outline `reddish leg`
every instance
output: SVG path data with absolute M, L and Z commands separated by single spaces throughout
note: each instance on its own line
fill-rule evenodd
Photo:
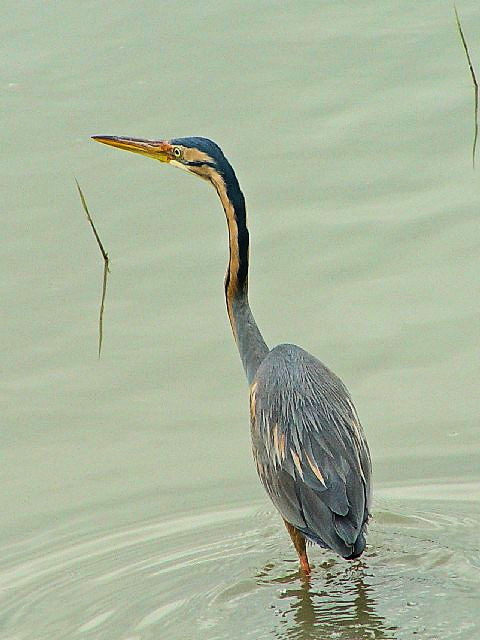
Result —
M 308 560 L 306 549 L 306 542 L 304 536 L 291 524 L 284 520 L 285 525 L 294 545 L 298 555 L 299 556 L 300 566 L 303 571 L 307 576 L 311 574 L 311 569 Z

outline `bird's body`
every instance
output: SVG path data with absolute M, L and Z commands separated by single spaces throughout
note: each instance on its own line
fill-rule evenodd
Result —
M 308 540 L 335 551 L 345 558 L 353 559 L 363 552 L 365 544 L 365 529 L 370 501 L 370 459 L 366 441 L 352 402 L 343 383 L 318 360 L 302 349 L 294 345 L 285 344 L 273 348 L 261 363 L 251 387 L 251 428 L 253 449 L 259 475 L 272 501 L 286 522 L 293 526 Z
M 229 262 L 225 279 L 225 292 L 228 315 L 250 388 L 250 407 L 252 446 L 259 476 L 274 505 L 283 518 L 298 554 L 302 570 L 310 572 L 306 549 L 306 540 L 330 549 L 347 559 L 354 559 L 363 553 L 371 499 L 371 463 L 367 442 L 350 396 L 342 382 L 318 360 L 298 346 L 285 344 L 269 350 L 256 324 L 248 302 L 248 280 L 249 236 L 246 221 L 245 201 L 233 169 L 218 145 L 208 139 L 195 137 L 161 141 L 105 136 L 95 136 L 97 141 L 173 164 L 212 183 L 218 194 L 225 212 L 229 234 Z

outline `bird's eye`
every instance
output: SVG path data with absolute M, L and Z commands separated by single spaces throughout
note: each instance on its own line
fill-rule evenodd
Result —
M 177 158 L 180 158 L 182 154 L 181 150 L 177 147 L 175 147 L 173 151 L 173 155 Z

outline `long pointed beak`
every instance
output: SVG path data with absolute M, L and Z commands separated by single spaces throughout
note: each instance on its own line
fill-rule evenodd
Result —
M 173 146 L 166 141 L 155 141 L 143 139 L 138 139 L 125 137 L 107 136 L 92 136 L 92 140 L 138 154 L 144 155 L 162 162 L 170 162 L 173 158 Z

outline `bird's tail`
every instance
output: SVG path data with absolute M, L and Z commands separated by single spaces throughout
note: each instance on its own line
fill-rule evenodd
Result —
M 348 557 L 345 557 L 346 560 L 353 560 L 361 556 L 365 548 L 366 544 L 365 536 L 362 530 L 357 538 L 354 544 L 353 551 Z

